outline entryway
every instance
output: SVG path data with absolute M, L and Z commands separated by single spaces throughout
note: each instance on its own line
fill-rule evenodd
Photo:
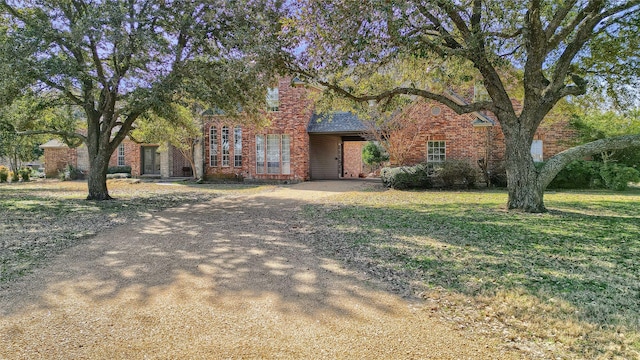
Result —
M 160 175 L 160 155 L 158 146 L 141 146 L 142 158 L 142 175 Z

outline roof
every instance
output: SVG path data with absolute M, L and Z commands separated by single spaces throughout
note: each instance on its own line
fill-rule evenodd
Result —
M 313 114 L 309 122 L 307 129 L 307 133 L 361 133 L 367 131 L 368 129 L 356 115 L 350 112 L 333 112 L 335 113 L 323 114 Z
M 57 139 L 53 139 L 39 146 L 41 149 L 52 148 L 68 148 L 68 146 L 64 143 Z

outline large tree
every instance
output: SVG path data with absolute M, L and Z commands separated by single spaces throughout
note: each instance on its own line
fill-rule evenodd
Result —
M 2 28 L 1 78 L 18 77 L 20 81 L 11 82 L 11 89 L 20 88 L 56 97 L 82 110 L 86 119 L 86 131 L 72 134 L 50 131 L 67 136 L 73 136 L 85 142 L 89 152 L 88 199 L 101 200 L 110 199 L 106 183 L 106 172 L 111 154 L 134 127 L 137 119 L 149 112 L 167 113 L 172 111 L 170 105 L 185 94 L 193 94 L 209 105 L 233 114 L 240 108 L 247 113 L 254 113 L 263 106 L 265 89 L 273 73 L 266 56 L 277 47 L 272 41 L 279 26 L 276 16 L 279 2 L 238 0 L 233 1 L 125 0 L 0 0 L 0 16 L 5 20 Z M 6 99 L 16 92 L 7 92 Z
M 572 160 L 610 149 L 618 149 L 640 144 L 640 134 L 603 139 L 570 149 L 551 158 L 541 169 L 537 169 L 530 154 L 530 147 L 537 128 L 558 102 L 585 94 L 590 84 L 607 88 L 616 101 L 637 101 L 639 62 L 640 1 L 592 0 L 538 0 L 516 1 L 454 0 L 419 1 L 368 0 L 360 1 L 328 0 L 306 0 L 300 2 L 295 22 L 306 49 L 286 61 L 290 68 L 326 87 L 328 92 L 361 104 L 376 102 L 384 104 L 401 96 L 420 97 L 441 102 L 460 114 L 486 111 L 495 115 L 505 137 L 508 186 L 508 208 L 534 212 L 546 211 L 543 200 L 544 189 L 559 171 Z M 472 86 L 483 86 L 488 96 L 479 100 L 462 104 L 450 91 Z M 377 74 L 374 81 L 370 81 L 372 74 Z

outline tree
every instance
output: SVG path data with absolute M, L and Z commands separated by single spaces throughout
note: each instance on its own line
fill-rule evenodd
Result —
M 198 1 L 146 0 L 142 1 L 36 0 L 0 0 L 0 15 L 6 20 L 0 38 L 3 42 L 0 71 L 11 71 L 0 74 L 0 78 L 17 76 L 21 81 L 12 83 L 13 87 L 51 95 L 83 111 L 86 123 L 86 132 L 64 133 L 55 130 L 50 133 L 79 138 L 86 144 L 89 154 L 88 199 L 97 200 L 110 199 L 106 183 L 106 174 L 110 156 L 133 128 L 136 121 L 148 112 L 167 113 L 172 111 L 170 105 L 185 94 L 195 94 L 208 105 L 217 107 L 232 115 L 241 107 L 244 112 L 253 114 L 264 107 L 264 95 L 274 73 L 265 55 L 278 46 L 272 44 L 279 27 L 277 3 L 254 1 Z
M 11 169 L 15 174 L 21 167 L 22 163 L 32 161 L 37 159 L 42 155 L 42 151 L 38 146 L 44 142 L 44 137 L 40 135 L 30 136 L 24 136 L 20 134 L 23 131 L 31 129 L 38 123 L 44 121 L 52 122 L 61 115 L 50 110 L 37 108 L 30 97 L 24 96 L 15 101 L 10 105 L 0 108 L 0 157 L 4 157 L 8 158 Z
M 137 127 L 132 133 L 133 138 L 141 142 L 163 144 L 169 144 L 173 146 L 188 160 L 193 171 L 193 178 L 198 179 L 202 174 L 197 174 L 197 167 L 195 161 L 195 155 L 198 143 L 202 134 L 203 128 L 202 120 L 200 114 L 203 109 L 196 104 L 192 103 L 186 106 L 181 104 L 173 103 L 171 112 L 163 116 L 150 112 L 144 115 L 137 125 Z
M 590 85 L 605 87 L 617 102 L 636 101 L 640 66 L 639 47 L 640 1 L 567 0 L 489 1 L 479 0 L 379 1 L 301 0 L 295 20 L 299 31 L 295 34 L 308 45 L 303 53 L 286 59 L 289 68 L 327 88 L 327 92 L 361 104 L 372 102 L 383 103 L 402 96 L 418 97 L 438 101 L 460 114 L 484 111 L 495 114 L 505 138 L 508 187 L 508 208 L 532 212 L 546 212 L 543 200 L 544 189 L 559 171 L 572 160 L 595 153 L 640 144 L 640 134 L 601 139 L 567 150 L 551 158 L 541 169 L 537 169 L 530 154 L 530 147 L 537 127 L 560 100 L 574 98 L 586 93 Z M 486 90 L 486 98 L 463 104 L 453 100 L 449 89 L 470 87 L 478 85 Z M 386 81 L 368 81 L 373 74 L 386 75 Z M 400 74 L 389 69 L 401 67 Z
M 362 121 L 368 130 L 365 136 L 373 138 L 385 151 L 392 165 L 406 165 L 412 150 L 418 140 L 424 124 L 420 119 L 410 116 L 406 111 L 389 115 L 382 114 L 371 117 L 365 117 Z

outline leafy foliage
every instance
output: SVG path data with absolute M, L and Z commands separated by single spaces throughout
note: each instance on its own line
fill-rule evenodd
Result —
M 391 114 L 401 105 L 410 103 L 418 97 L 439 102 L 462 114 L 484 111 L 495 114 L 504 135 L 509 194 L 508 207 L 533 212 L 545 212 L 542 189 L 561 168 L 573 160 L 598 152 L 624 148 L 640 143 L 640 135 L 613 139 L 559 154 L 542 169 L 536 169 L 529 152 L 531 140 L 543 120 L 561 100 L 584 95 L 590 87 L 605 86 L 611 94 L 622 87 L 637 95 L 637 82 L 640 77 L 640 66 L 626 66 L 638 62 L 637 51 L 640 40 L 640 4 L 636 1 L 489 1 L 392 1 L 376 2 L 304 0 L 298 3 L 295 35 L 307 44 L 306 51 L 291 61 L 290 68 L 325 87 L 328 100 L 338 97 L 364 113 L 371 103 L 377 104 L 377 114 Z M 485 88 L 487 97 L 472 100 L 451 93 L 458 91 L 462 93 L 476 85 Z
M 38 98 L 53 98 L 54 102 L 70 104 L 83 113 L 87 132 L 64 132 L 68 136 L 79 138 L 86 143 L 91 163 L 89 177 L 89 199 L 110 199 L 106 186 L 106 170 L 109 157 L 133 128 L 138 119 L 151 111 L 158 114 L 171 112 L 171 104 L 188 95 L 203 101 L 206 105 L 224 110 L 228 115 L 237 114 L 240 107 L 249 118 L 264 108 L 266 86 L 272 82 L 276 69 L 271 59 L 273 51 L 283 46 L 276 36 L 282 27 L 279 18 L 282 7 L 281 2 L 239 0 L 235 1 L 174 1 L 154 0 L 132 1 L 32 1 L 26 2 L 5 0 L 0 2 L 1 15 L 5 21 L 0 36 L 3 46 L 2 60 L 7 62 L 0 69 L 0 78 L 19 75 L 21 90 L 38 89 Z M 63 134 L 57 130 L 46 128 L 50 132 Z
M 362 158 L 365 164 L 370 165 L 378 165 L 383 162 L 388 160 L 388 157 L 377 143 L 371 141 L 363 146 L 362 153 Z
M 432 185 L 432 180 L 429 176 L 429 171 L 426 165 L 422 164 L 417 164 L 419 165 L 408 167 L 410 166 L 400 167 L 386 167 L 381 170 L 381 179 L 384 185 L 391 188 L 400 190 L 407 189 L 421 189 L 430 188 Z
M 447 160 L 437 165 L 434 171 L 433 177 L 445 187 L 448 188 L 452 188 L 457 186 L 472 187 L 476 184 L 477 171 L 467 161 L 457 160 Z

